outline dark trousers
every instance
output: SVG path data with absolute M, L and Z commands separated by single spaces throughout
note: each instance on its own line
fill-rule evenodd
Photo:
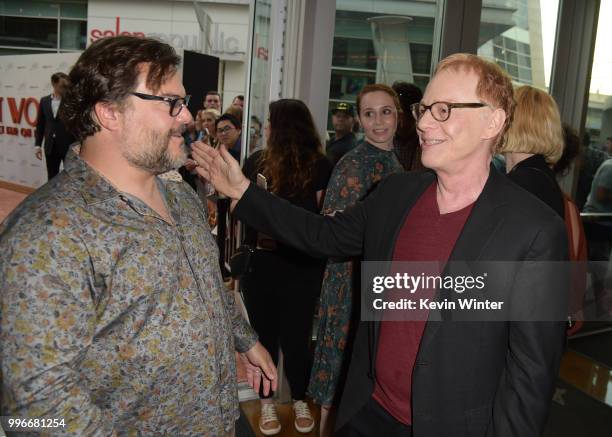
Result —
M 48 178 L 49 181 L 59 173 L 60 165 L 64 160 L 65 156 L 66 155 L 60 156 L 52 154 L 45 156 L 46 160 L 46 163 Z
M 341 437 L 376 437 L 380 436 L 393 437 L 412 437 L 412 427 L 404 424 L 400 422 L 392 416 L 376 401 L 372 397 L 363 408 L 356 414 L 339 430 L 334 435 Z
M 257 250 L 253 256 L 252 263 L 253 271 L 243 279 L 243 287 L 245 302 L 251 324 L 259 336 L 259 341 L 269 352 L 276 365 L 278 361 L 278 348 L 282 348 L 284 359 L 284 368 L 291 390 L 292 398 L 296 400 L 304 400 L 311 368 L 311 360 L 310 344 L 315 304 L 320 292 L 323 264 L 312 267 L 286 261 L 283 257 L 271 252 Z M 259 395 L 264 398 L 263 393 Z

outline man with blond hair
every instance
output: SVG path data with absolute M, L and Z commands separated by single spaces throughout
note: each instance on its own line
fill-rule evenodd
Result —
M 372 194 L 356 205 L 328 218 L 306 213 L 282 202 L 243 178 L 238 165 L 226 153 L 199 144 L 195 154 L 201 175 L 211 180 L 218 190 L 234 200 L 234 215 L 258 230 L 316 256 L 363 256 L 364 261 L 406 262 L 435 262 L 444 266 L 449 275 L 480 262 L 504 262 L 499 275 L 488 275 L 486 292 L 496 292 L 507 303 L 539 308 L 530 297 L 554 310 L 553 318 L 541 317 L 538 312 L 518 320 L 514 311 L 497 321 L 469 319 L 458 310 L 427 311 L 424 318 L 399 321 L 372 318 L 358 325 L 350 366 L 336 424 L 340 436 L 541 436 L 547 417 L 564 343 L 565 326 L 562 320 L 567 300 L 566 277 L 545 264 L 540 269 L 525 261 L 543 262 L 567 260 L 567 239 L 563 222 L 552 210 L 492 168 L 491 159 L 512 118 L 514 105 L 511 78 L 495 64 L 471 54 L 454 54 L 440 62 L 421 100 L 412 106 L 420 141 L 423 165 L 434 172 L 395 174 L 382 181 Z M 431 299 L 454 298 L 461 292 L 456 286 Z

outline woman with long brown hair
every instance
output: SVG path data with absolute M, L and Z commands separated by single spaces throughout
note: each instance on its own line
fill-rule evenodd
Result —
M 358 95 L 356 103 L 359 122 L 364 131 L 365 138 L 363 142 L 344 155 L 335 167 L 330 180 L 323 207 L 323 214 L 333 214 L 355 204 L 369 193 L 375 184 L 390 174 L 402 171 L 402 167 L 394 152 L 394 139 L 401 114 L 401 106 L 396 92 L 389 86 L 382 84 L 372 84 L 364 87 Z M 330 259 L 327 263 L 321 293 L 321 302 L 319 310 L 319 325 L 313 366 L 308 391 L 314 402 L 321 405 L 320 435 L 325 437 L 331 435 L 333 427 L 332 409 L 338 402 L 338 396 L 341 392 L 347 366 L 352 333 L 353 293 L 358 291 L 355 281 L 360 276 L 354 269 L 359 267 L 359 263 L 352 259 Z
M 277 364 L 279 345 L 283 352 L 285 370 L 294 402 L 295 421 L 294 426 L 300 432 L 310 432 L 314 427 L 314 421 L 307 405 L 304 401 L 310 370 L 309 344 L 315 305 L 320 289 L 324 262 L 280 243 L 247 228 L 245 242 L 258 246 L 251 263 L 252 270 L 243 281 L 245 301 L 250 320 L 261 341 Z M 302 101 L 291 99 L 281 99 L 269 105 L 269 120 L 264 129 L 267 142 L 266 148 L 251 155 L 245 164 L 244 172 L 252 181 L 267 186 L 268 190 L 296 205 L 313 212 L 319 212 L 323 196 L 333 166 L 322 152 L 321 142 L 309 110 Z M 259 421 L 260 431 L 265 435 L 276 435 L 281 428 L 274 404 L 270 398 L 261 396 L 261 417 Z

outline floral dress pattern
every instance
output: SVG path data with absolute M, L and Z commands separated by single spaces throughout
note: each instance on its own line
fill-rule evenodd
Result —
M 337 402 L 338 385 L 343 377 L 345 354 L 350 327 L 352 308 L 353 278 L 353 261 L 345 259 L 330 259 L 327 263 L 321 293 L 318 333 L 308 392 L 316 403 L 328 406 Z M 376 183 L 389 175 L 403 170 L 394 152 L 380 149 L 366 142 L 362 142 L 342 158 L 334 169 L 327 188 L 322 214 L 330 214 L 343 210 L 365 197 Z

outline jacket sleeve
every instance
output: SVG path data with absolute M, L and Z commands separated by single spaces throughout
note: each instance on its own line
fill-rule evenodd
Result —
M 45 417 L 64 419 L 66 428 L 53 429 L 54 435 L 115 435 L 111 415 L 94 403 L 91 394 L 73 367 L 93 340 L 96 312 L 87 275 L 87 255 L 78 239 L 64 233 L 58 233 L 49 241 L 45 232 L 38 235 L 29 235 L 29 245 L 18 239 L 0 239 L 1 246 L 8 249 L 0 257 L 0 298 L 2 313 L 0 324 L 3 339 L 1 354 L 3 393 L 2 414 L 34 418 Z M 54 243 L 61 240 L 61 245 Z
M 323 216 L 293 205 L 289 202 L 274 195 L 251 183 L 249 187 L 234 209 L 234 215 L 250 226 L 314 257 L 325 258 L 330 257 L 357 256 L 362 253 L 364 236 L 367 224 L 368 214 L 376 208 L 377 200 L 383 190 L 383 184 L 365 200 L 351 206 L 342 212 L 337 213 L 333 216 Z
M 555 386 L 565 342 L 566 323 L 561 321 L 514 321 L 509 323 L 508 351 L 506 357 L 506 363 L 494 401 L 492 421 L 486 435 L 492 437 L 513 437 L 542 436 Z M 532 302 L 534 306 L 547 305 L 557 314 L 567 310 L 568 285 L 569 278 L 556 268 L 554 263 L 542 263 L 538 261 L 567 261 L 567 239 L 563 223 L 559 220 L 543 226 L 530 247 L 526 261 L 537 261 L 533 263 L 524 263 L 525 267 L 520 269 L 514 283 L 513 296 L 537 293 L 537 300 Z
M 40 101 L 37 119 L 37 124 L 35 130 L 35 146 L 41 147 L 43 142 L 45 130 L 46 119 L 44 114 L 43 105 L 47 97 L 43 97 Z

